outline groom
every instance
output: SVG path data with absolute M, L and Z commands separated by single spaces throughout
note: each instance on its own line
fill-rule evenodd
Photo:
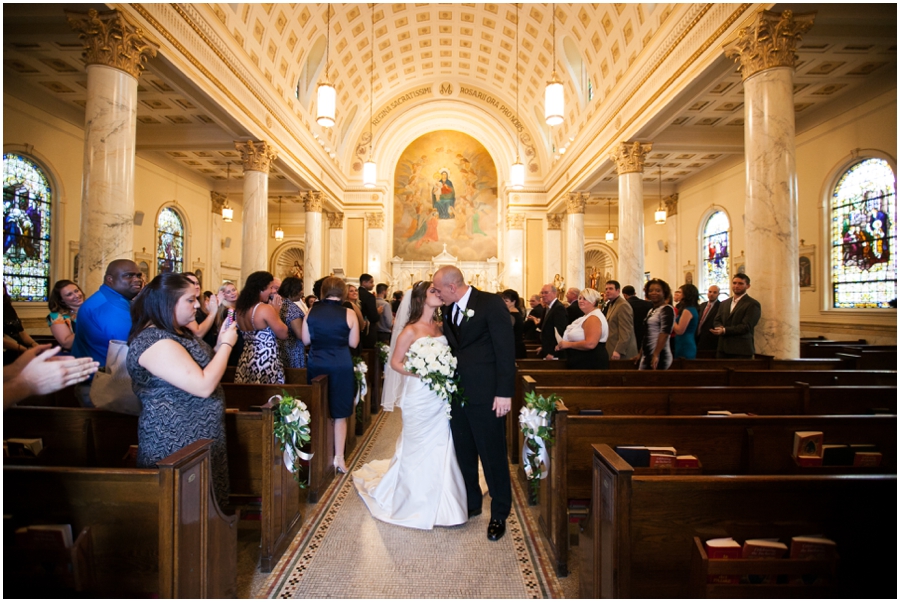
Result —
M 444 304 L 442 311 L 444 332 L 457 359 L 463 393 L 467 398 L 465 405 L 453 404 L 450 425 L 458 461 L 466 486 L 469 518 L 482 513 L 482 498 L 478 474 L 478 460 L 480 456 L 491 497 L 491 518 L 487 532 L 488 540 L 497 541 L 505 534 L 505 522 L 511 510 L 511 489 L 505 437 L 506 414 L 510 411 L 515 382 L 514 336 L 509 312 L 500 296 L 480 291 L 467 285 L 460 270 L 453 266 L 443 266 L 434 274 L 433 285 Z

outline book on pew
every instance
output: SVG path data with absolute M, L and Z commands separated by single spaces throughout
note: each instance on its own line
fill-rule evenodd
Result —
M 729 559 L 737 559 L 742 557 L 742 547 L 732 538 L 716 538 L 705 541 L 705 549 L 707 556 L 710 560 Z M 740 575 L 714 574 L 709 574 L 707 580 L 708 583 L 721 584 L 740 584 Z
M 825 538 L 821 536 L 796 536 L 791 539 L 790 552 L 790 558 L 795 559 L 804 559 L 831 560 L 837 557 L 837 545 L 833 540 Z M 815 575 L 804 575 L 799 579 L 795 579 L 793 583 L 798 584 L 814 585 L 820 579 Z
M 47 525 L 31 525 L 16 530 L 16 541 L 19 547 L 26 549 L 62 549 L 71 548 L 73 541 L 72 529 L 71 524 L 49 524 Z
M 794 442 L 792 456 L 796 459 L 802 456 L 809 457 L 817 457 L 821 458 L 822 454 L 823 434 L 821 431 L 798 431 L 794 433 Z
M 853 460 L 852 465 L 856 467 L 876 467 L 881 465 L 883 456 L 881 452 L 875 451 L 855 451 L 853 455 Z
M 631 446 L 616 446 L 615 451 L 623 460 L 635 468 L 644 467 L 649 467 L 650 463 L 650 452 L 646 446 L 636 445 Z
M 822 444 L 822 466 L 852 466 L 854 459 L 854 452 L 849 445 L 843 444 Z
M 600 416 L 604 415 L 603 409 L 579 409 L 579 415 L 590 416 Z
M 696 456 L 692 455 L 677 455 L 675 458 L 675 467 L 680 468 L 699 468 L 700 465 L 699 460 Z
M 4 443 L 5 455 L 19 457 L 37 457 L 43 449 L 42 438 L 8 438 Z
M 650 453 L 649 462 L 649 468 L 671 468 L 675 466 L 675 455 L 663 453 Z
M 749 559 L 778 559 L 783 558 L 788 554 L 788 549 L 787 545 L 775 539 L 749 539 L 744 542 L 742 550 L 742 558 Z M 778 582 L 778 575 L 747 575 L 750 584 L 774 584 Z

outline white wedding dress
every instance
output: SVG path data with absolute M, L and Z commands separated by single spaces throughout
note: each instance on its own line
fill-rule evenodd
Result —
M 465 486 L 457 461 L 444 402 L 417 377 L 404 376 L 401 396 L 402 430 L 392 459 L 371 461 L 352 473 L 355 486 L 374 518 L 385 522 L 410 528 L 431 529 L 435 526 L 458 525 L 467 522 L 467 507 Z M 446 338 L 440 336 L 437 340 L 446 344 Z

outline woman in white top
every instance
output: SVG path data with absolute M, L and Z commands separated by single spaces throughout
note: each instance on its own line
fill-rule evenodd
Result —
M 609 332 L 608 323 L 599 306 L 602 297 L 599 291 L 588 288 L 581 291 L 578 298 L 578 304 L 584 315 L 571 323 L 566 330 L 562 341 L 557 345 L 556 350 L 566 350 L 567 368 L 572 369 L 609 369 L 609 358 L 605 345 Z

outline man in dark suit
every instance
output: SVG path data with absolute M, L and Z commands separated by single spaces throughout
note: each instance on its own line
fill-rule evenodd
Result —
M 568 325 L 568 319 L 565 308 L 557 298 L 558 290 L 553 284 L 545 284 L 542 288 L 540 293 L 541 299 L 545 306 L 545 313 L 540 325 L 540 337 L 541 347 L 538 351 L 538 357 L 546 359 L 565 359 L 565 351 L 554 351 L 558 343 L 556 335 L 563 336 Z
M 529 300 L 530 309 L 526 313 L 523 332 L 525 341 L 539 341 L 539 336 L 538 328 L 545 312 L 545 310 L 538 295 L 532 295 Z
M 444 333 L 458 362 L 457 368 L 466 400 L 464 406 L 455 401 L 452 406 L 450 426 L 458 462 L 466 487 L 469 518 L 481 514 L 483 498 L 478 478 L 478 460 L 480 456 L 491 499 L 491 518 L 487 531 L 488 540 L 496 541 L 504 535 L 506 519 L 510 513 L 512 497 L 505 436 L 506 422 L 515 388 L 515 355 L 513 331 L 508 309 L 500 296 L 478 290 L 467 285 L 460 270 L 453 266 L 441 266 L 434 275 L 433 285 L 444 304 L 442 311 Z
M 580 290 L 574 287 L 568 289 L 565 296 L 568 304 L 566 310 L 568 325 L 584 315 L 577 302 L 577 300 L 580 294 Z
M 708 301 L 703 303 L 698 307 L 699 317 L 699 324 L 696 333 L 696 343 L 698 351 L 717 351 L 719 338 L 711 332 L 714 326 L 714 322 L 720 305 L 719 298 L 720 290 L 717 285 L 710 285 L 708 291 Z
M 746 294 L 750 286 L 750 278 L 745 274 L 737 273 L 732 280 L 732 288 L 733 296 L 721 303 L 715 318 L 715 326 L 712 330 L 713 334 L 719 337 L 717 352 L 717 358 L 729 358 L 752 359 L 755 353 L 754 340 L 754 329 L 761 316 L 761 308 L 760 303 Z
M 368 321 L 368 328 L 364 329 L 360 324 L 361 342 L 361 348 L 368 349 L 373 349 L 377 340 L 377 327 L 380 317 L 378 313 L 376 299 L 371 291 L 375 286 L 374 278 L 368 274 L 362 274 L 359 279 L 360 283 L 358 288 L 360 305 L 363 316 Z
M 622 294 L 631 306 L 633 310 L 633 319 L 636 342 L 639 352 L 642 348 L 645 332 L 645 325 L 644 321 L 647 315 L 654 305 L 651 302 L 641 299 L 636 296 L 635 288 L 630 285 L 626 285 L 622 290 Z

